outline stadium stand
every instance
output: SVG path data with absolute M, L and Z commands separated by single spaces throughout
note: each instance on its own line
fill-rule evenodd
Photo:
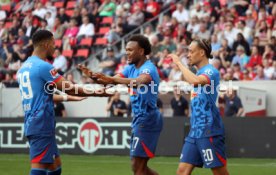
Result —
M 83 61 L 91 68 L 98 68 L 95 62 L 100 62 L 105 55 L 107 46 L 113 47 L 116 54 L 116 66 L 120 65 L 126 40 L 132 33 L 142 33 L 150 39 L 153 52 L 149 57 L 157 65 L 161 78 L 166 81 L 178 81 L 181 74 L 166 55 L 173 52 L 182 57 L 183 64 L 188 64 L 187 55 L 187 47 L 190 41 L 195 38 L 211 39 L 214 59 L 209 60 L 220 72 L 223 80 L 267 80 L 276 79 L 276 59 L 275 55 L 276 35 L 276 2 L 256 0 L 252 1 L 240 0 L 236 1 L 220 0 L 179 1 L 173 0 L 144 1 L 140 0 L 104 0 L 54 1 L 46 0 L 40 1 L 12 0 L 8 3 L 0 5 L 0 81 L 10 78 L 10 74 L 14 78 L 17 70 L 32 52 L 32 48 L 30 39 L 35 30 L 47 29 L 53 32 L 56 39 L 55 46 L 61 49 L 68 62 L 67 73 L 79 74 L 75 69 L 75 64 Z M 80 81 L 81 75 L 76 75 L 76 81 Z M 108 6 L 112 7 L 110 11 L 105 11 Z M 23 30 L 23 35 L 18 31 Z M 54 61 L 49 58 L 50 62 Z M 78 59 L 81 57 L 86 59 Z

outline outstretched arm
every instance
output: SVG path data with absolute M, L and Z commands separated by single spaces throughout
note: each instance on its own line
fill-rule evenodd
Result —
M 78 68 L 87 76 L 93 79 L 96 83 L 106 85 L 111 85 L 122 84 L 133 87 L 136 87 L 142 84 L 149 84 L 151 81 L 152 80 L 150 75 L 148 74 L 141 74 L 139 77 L 135 78 L 125 78 L 118 75 L 112 76 L 114 77 L 107 76 L 101 73 L 94 73 L 86 67 L 82 65 L 79 65 Z
M 63 95 L 59 95 L 55 94 L 53 96 L 53 101 L 56 102 L 71 101 L 81 101 L 85 99 L 87 98 L 85 97 L 81 97 L 77 96 L 65 95 L 67 94 Z
M 126 85 L 132 87 L 138 87 L 140 85 L 144 84 L 148 84 L 150 83 L 152 79 L 151 79 L 150 75 L 146 74 L 141 74 L 139 77 L 135 78 L 125 78 L 117 76 L 112 77 L 104 75 L 105 74 L 99 73 L 94 73 L 92 77 L 97 83 L 106 85 L 111 84 L 115 85 L 117 84 L 121 84 Z
M 61 91 L 67 94 L 80 97 L 87 97 L 91 96 L 96 97 L 108 97 L 114 95 L 106 92 L 106 88 L 99 89 L 97 90 L 93 90 L 82 87 L 78 85 L 74 84 L 67 80 L 62 77 L 56 83 L 56 88 Z

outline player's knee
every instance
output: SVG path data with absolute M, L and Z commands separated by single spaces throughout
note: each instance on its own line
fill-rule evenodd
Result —
M 131 161 L 131 166 L 132 170 L 134 173 L 135 174 L 136 174 L 143 171 L 145 169 L 143 165 L 140 163 L 138 163 L 140 162 L 134 159 Z
M 186 167 L 182 166 L 180 167 L 178 167 L 177 171 L 177 175 L 190 175 L 191 173 L 190 172 Z
M 137 161 L 133 160 L 131 162 L 131 168 L 134 173 L 138 171 L 139 168 L 138 167 Z
M 213 175 L 229 175 L 229 173 L 225 165 L 224 167 L 214 168 L 212 168 Z

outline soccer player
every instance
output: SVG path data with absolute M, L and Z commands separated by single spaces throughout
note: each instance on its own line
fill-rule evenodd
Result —
M 121 84 L 129 86 L 130 90 L 129 89 L 131 103 L 133 116 L 132 127 L 132 133 L 130 149 L 131 162 L 133 173 L 136 175 L 158 175 L 158 173 L 148 167 L 147 162 L 148 164 L 149 159 L 154 157 L 154 153 L 156 148 L 159 136 L 162 129 L 163 122 L 161 113 L 158 109 L 157 104 L 159 80 L 159 75 L 155 66 L 151 61 L 147 59 L 146 55 L 149 55 L 151 51 L 151 46 L 149 40 L 142 35 L 135 35 L 131 37 L 126 46 L 126 50 L 127 60 L 129 64 L 123 71 L 121 74 L 111 77 L 98 73 L 94 73 L 83 66 L 80 66 L 80 69 L 87 74 L 98 83 L 106 85 L 109 84 Z
M 220 78 L 219 71 L 209 64 L 208 58 L 211 58 L 211 46 L 209 41 L 198 39 L 191 42 L 188 51 L 188 56 L 189 64 L 195 66 L 198 70 L 196 75 L 183 65 L 179 57 L 174 54 L 169 55 L 173 60 L 173 61 L 181 70 L 186 81 L 194 86 L 194 87 L 191 93 L 191 120 L 190 118 L 191 128 L 188 137 L 185 138 L 185 143 L 184 143 L 177 172 L 178 175 L 190 175 L 195 167 L 200 167 L 211 168 L 214 175 L 228 175 L 226 164 L 225 146 L 224 139 L 224 128 L 218 108 L 216 106 L 216 101 L 218 97 L 217 89 L 218 89 Z
M 31 170 L 30 175 L 61 175 L 61 160 L 59 155 L 55 138 L 55 117 L 53 100 L 58 101 L 79 101 L 85 99 L 82 97 L 91 96 L 112 96 L 104 91 L 91 91 L 77 86 L 66 80 L 58 74 L 56 69 L 50 64 L 45 61 L 47 57 L 52 56 L 55 50 L 53 34 L 46 30 L 39 30 L 33 35 L 32 40 L 33 46 L 34 48 L 33 55 L 27 59 L 17 73 L 18 82 L 19 82 L 23 108 L 25 114 L 24 127 L 24 133 L 28 140 L 30 147 Z M 58 95 L 52 95 L 54 87 L 68 94 L 64 96 Z

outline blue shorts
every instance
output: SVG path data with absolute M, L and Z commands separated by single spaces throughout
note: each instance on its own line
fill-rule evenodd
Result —
M 59 155 L 59 154 L 56 142 L 55 135 L 51 136 L 29 136 L 27 137 L 29 142 L 30 148 L 30 155 L 31 163 L 54 163 L 55 158 L 60 156 Z
M 210 168 L 221 167 L 225 165 L 226 165 L 225 145 L 223 136 L 212 136 L 214 137 L 198 138 L 194 138 L 186 137 L 185 140 L 180 158 L 180 162 L 187 163 L 191 164 L 195 166 L 201 167 L 204 165 L 205 168 Z
M 133 157 L 140 157 L 153 158 L 154 156 L 158 141 L 161 131 L 157 131 L 151 132 L 152 131 L 147 131 L 135 130 L 137 131 L 133 131 L 132 134 L 130 144 L 130 156 Z

